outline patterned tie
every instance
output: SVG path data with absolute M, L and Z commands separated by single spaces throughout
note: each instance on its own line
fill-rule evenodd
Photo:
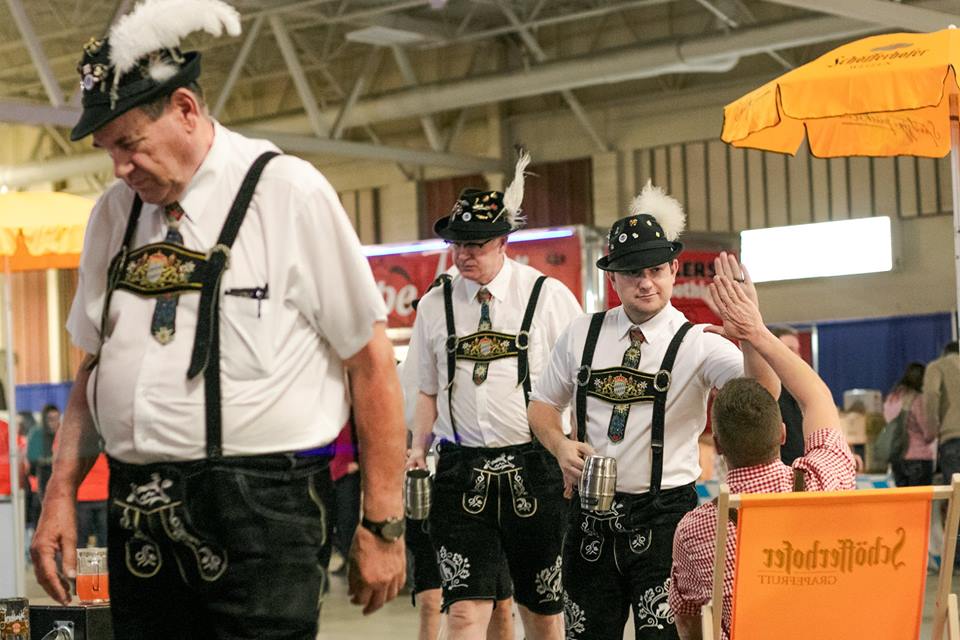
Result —
M 489 311 L 489 302 L 492 297 L 491 293 L 486 288 L 482 288 L 477 292 L 476 296 L 481 305 L 481 313 L 478 327 L 478 331 L 489 331 L 492 327 Z M 486 380 L 488 371 L 488 362 L 477 362 L 474 367 L 473 380 L 476 385 L 480 385 Z
M 167 344 L 173 340 L 175 332 L 175 317 L 179 294 L 174 293 L 161 295 L 157 298 L 151 324 L 151 333 L 160 344 Z M 180 221 L 185 212 L 177 201 L 164 207 L 168 226 L 168 230 L 164 242 L 183 246 L 183 238 L 179 230 Z
M 613 442 L 618 442 L 623 439 L 631 405 L 627 403 L 614 405 L 608 429 L 608 437 Z M 623 354 L 622 366 L 633 369 L 638 369 L 640 360 L 641 346 L 645 339 L 642 331 L 635 327 L 630 329 L 629 334 L 631 342 Z

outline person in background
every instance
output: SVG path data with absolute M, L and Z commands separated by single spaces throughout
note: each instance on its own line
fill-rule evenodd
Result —
M 84 479 L 77 492 L 77 539 L 78 545 L 85 545 L 89 547 L 104 547 L 107 543 L 107 521 L 109 477 L 109 469 L 107 457 L 104 453 L 100 453 L 90 471 Z
M 331 517 L 328 526 L 331 536 L 332 547 L 344 558 L 344 563 L 339 571 L 332 572 L 338 574 L 346 574 L 346 561 L 351 543 L 360 519 L 361 501 L 361 478 L 352 420 L 347 421 L 333 445 L 333 457 L 330 464 L 330 473 L 334 484 Z
M 941 356 L 928 364 L 924 373 L 922 389 L 928 431 L 936 434 L 939 442 L 938 459 L 944 482 L 949 483 L 953 473 L 960 473 L 960 350 L 957 342 L 953 341 L 946 345 Z
M 30 464 L 31 474 L 35 475 L 37 479 L 39 497 L 42 502 L 52 472 L 54 441 L 61 424 L 61 414 L 59 408 L 53 404 L 47 404 L 42 408 L 40 428 L 32 431 L 28 439 L 27 452 L 27 458 Z
M 788 466 L 804 454 L 804 440 L 802 428 L 803 417 L 799 405 L 794 397 L 786 387 L 782 387 L 778 403 L 782 419 L 786 429 L 786 438 L 780 449 L 781 461 Z M 799 335 L 796 330 L 789 326 L 782 325 L 769 327 L 771 333 L 787 346 L 796 355 L 801 356 Z
M 855 462 L 841 431 L 839 416 L 829 388 L 803 360 L 765 327 L 756 304 L 730 277 L 721 274 L 715 277 L 710 289 L 724 321 L 723 331 L 726 336 L 748 345 L 767 362 L 796 399 L 802 410 L 805 454 L 788 467 L 780 460 L 780 449 L 786 435 L 778 405 L 769 391 L 752 379 L 739 378 L 729 381 L 720 389 L 712 407 L 715 446 L 726 458 L 730 469 L 726 481 L 732 493 L 768 493 L 793 491 L 795 470 L 805 471 L 805 489 L 809 491 L 853 490 L 855 483 Z M 673 561 L 669 586 L 669 607 L 675 616 L 681 640 L 701 640 L 701 607 L 711 599 L 718 505 L 713 501 L 699 506 L 680 519 L 673 541 Z M 721 627 L 724 638 L 728 638 L 732 612 L 733 576 L 736 541 L 735 525 L 731 521 L 728 530 Z
M 442 594 L 442 579 L 437 558 L 430 536 L 429 519 L 416 521 L 407 517 L 405 538 L 412 567 L 408 572 L 411 578 L 411 601 L 418 610 L 419 616 L 418 640 L 435 640 L 439 637 L 446 637 L 446 615 L 441 612 Z M 486 633 L 487 640 L 513 640 L 515 636 L 513 612 L 512 584 L 506 558 L 502 558 L 497 585 L 496 601 Z M 419 360 L 418 347 L 419 341 L 414 334 L 409 342 L 405 360 L 399 364 L 399 373 L 405 401 L 405 419 L 408 427 L 412 428 L 418 391 L 417 364 Z M 458 272 L 454 266 L 431 284 L 427 291 L 441 285 L 446 277 L 453 277 Z M 427 464 L 432 474 L 435 469 L 435 455 L 431 452 L 427 457 Z M 419 306 L 418 299 L 413 302 L 414 311 Z
M 900 458 L 893 460 L 891 464 L 896 485 L 900 487 L 929 485 L 933 483 L 934 461 L 936 450 L 936 432 L 930 429 L 925 410 L 922 391 L 926 365 L 919 362 L 910 362 L 902 377 L 892 388 L 884 401 L 883 410 L 884 419 L 890 423 L 902 412 L 907 412 L 905 425 L 908 439 L 907 447 Z

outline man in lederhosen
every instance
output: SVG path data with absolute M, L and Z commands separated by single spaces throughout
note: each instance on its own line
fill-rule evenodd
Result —
M 623 306 L 576 320 L 558 341 L 545 374 L 536 382 L 528 414 L 536 436 L 557 458 L 568 482 L 578 482 L 585 456 L 596 454 L 617 459 L 616 493 L 612 509 L 598 514 L 580 508 L 580 494 L 574 495 L 564 553 L 565 618 L 567 638 L 621 639 L 630 607 L 633 611 L 637 638 L 677 638 L 674 619 L 667 604 L 673 535 L 679 519 L 697 504 L 694 483 L 700 474 L 697 440 L 705 425 L 706 403 L 711 389 L 742 375 L 757 377 L 775 396 L 780 386 L 770 367 L 746 344 L 742 353 L 732 342 L 691 324 L 669 303 L 683 245 L 676 240 L 685 225 L 681 204 L 649 184 L 631 206 L 631 215 L 614 222 L 608 236 L 608 253 L 596 265 L 607 272 Z M 717 272 L 735 278 L 755 301 L 755 288 L 732 256 L 723 253 L 715 262 Z M 573 402 L 579 436 L 573 441 L 562 433 L 560 412 Z
M 560 557 L 564 506 L 562 474 L 555 460 L 532 437 L 525 413 L 529 389 L 548 362 L 550 348 L 568 323 L 582 312 L 572 293 L 562 284 L 506 257 L 507 236 L 520 226 L 524 168 L 530 157 L 523 153 L 511 185 L 503 192 L 468 189 L 461 193 L 450 215 L 437 221 L 434 232 L 449 242 L 460 275 L 432 290 L 420 301 L 413 337 L 419 344 L 418 394 L 409 466 L 421 467 L 432 432 L 440 441 L 430 528 L 442 580 L 443 609 L 447 612 L 451 638 L 483 639 L 497 594 L 497 579 L 502 557 L 506 556 L 526 636 L 532 640 L 561 637 L 562 592 L 560 582 Z
M 68 579 L 75 575 L 75 494 L 102 437 L 111 464 L 108 555 L 114 633 L 117 638 L 315 638 L 325 569 L 320 559 L 325 542 L 323 500 L 331 485 L 323 448 L 334 439 L 348 415 L 345 372 L 349 374 L 361 451 L 365 518 L 353 541 L 350 584 L 354 602 L 371 612 L 396 595 L 404 576 L 403 522 L 400 496 L 404 443 L 400 390 L 384 325 L 387 313 L 355 236 L 331 186 L 309 163 L 278 154 L 272 143 L 244 138 L 209 118 L 198 85 L 199 53 L 179 51 L 180 39 L 198 29 L 239 35 L 240 15 L 220 1 L 198 2 L 186 13 L 182 3 L 158 0 L 142 4 L 114 26 L 107 38 L 88 41 L 79 68 L 83 85 L 83 111 L 71 139 L 93 135 L 94 144 L 111 154 L 118 181 L 97 201 L 88 226 L 77 292 L 67 325 L 75 343 L 86 352 L 69 399 L 41 521 L 31 549 L 39 582 L 61 604 L 70 600 Z

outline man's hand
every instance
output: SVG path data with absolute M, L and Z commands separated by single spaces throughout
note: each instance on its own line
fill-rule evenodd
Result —
M 352 603 L 363 607 L 363 614 L 367 615 L 374 612 L 396 596 L 405 581 L 406 559 L 404 541 L 386 542 L 362 526 L 358 525 L 349 554 L 348 581 L 348 591 Z
M 74 500 L 49 495 L 44 501 L 40 519 L 31 546 L 30 551 L 36 577 L 38 582 L 48 595 L 62 605 L 68 605 L 71 600 L 69 580 L 76 579 L 76 504 Z M 57 568 L 57 553 L 62 557 L 62 574 Z
M 595 453 L 592 447 L 588 444 L 565 438 L 560 443 L 556 452 L 556 457 L 564 476 L 564 482 L 572 487 L 576 487 L 582 474 L 585 458 Z
M 405 469 L 427 469 L 426 458 L 426 452 L 422 449 L 418 447 L 413 447 L 407 450 L 407 456 L 405 464 Z
M 738 284 L 740 289 L 746 294 L 748 299 L 759 307 L 759 301 L 758 294 L 751 278 L 743 265 L 739 264 L 737 258 L 732 254 L 725 252 L 721 252 L 719 256 L 715 259 L 715 274 L 719 276 L 723 276 Z
M 764 329 L 762 317 L 756 304 L 749 296 L 743 285 L 733 281 L 727 276 L 717 274 L 709 287 L 710 293 L 723 321 L 722 334 L 731 339 L 749 341 L 759 335 Z

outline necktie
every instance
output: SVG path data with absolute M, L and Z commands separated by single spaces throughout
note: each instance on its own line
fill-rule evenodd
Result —
M 167 344 L 173 340 L 175 332 L 175 322 L 176 310 L 179 294 L 163 294 L 157 298 L 151 324 L 151 333 L 160 344 Z M 183 246 L 183 238 L 179 230 L 180 221 L 184 211 L 177 201 L 164 207 L 168 226 L 168 230 L 164 242 Z
M 613 442 L 618 442 L 623 439 L 631 404 L 614 404 L 608 429 L 608 438 Z M 641 346 L 645 339 L 642 332 L 638 327 L 630 328 L 629 335 L 631 341 L 623 356 L 622 366 L 633 369 L 638 369 L 640 360 Z
M 489 311 L 489 302 L 492 297 L 491 293 L 485 288 L 481 288 L 476 295 L 477 299 L 481 305 L 481 313 L 478 327 L 478 331 L 489 331 L 492 327 Z M 482 384 L 486 379 L 488 371 L 488 362 L 477 362 L 474 367 L 473 380 L 476 385 Z

